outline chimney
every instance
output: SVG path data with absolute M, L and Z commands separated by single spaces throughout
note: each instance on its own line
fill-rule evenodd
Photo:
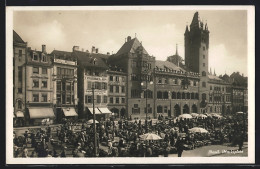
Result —
M 127 38 L 127 42 L 129 42 L 131 40 L 131 36 L 128 36 Z
M 110 55 L 109 51 L 108 53 L 107 51 L 107 55 Z
M 96 53 L 98 53 L 98 48 L 96 48 Z
M 46 53 L 46 45 L 42 45 L 42 52 L 45 53 Z
M 95 46 L 92 46 L 91 54 L 92 53 L 96 52 L 95 51 Z
M 79 46 L 73 46 L 73 53 L 75 51 L 79 51 Z

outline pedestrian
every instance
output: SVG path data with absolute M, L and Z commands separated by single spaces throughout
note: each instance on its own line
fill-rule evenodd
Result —
M 181 157 L 182 155 L 182 154 L 184 147 L 184 143 L 182 138 L 178 137 L 178 138 L 175 145 L 177 149 L 178 157 Z
M 62 150 L 60 157 L 66 157 L 65 148 L 66 148 L 65 146 Z
M 25 131 L 24 135 L 25 139 L 25 144 L 27 147 L 28 139 L 28 131 Z
M 34 149 L 34 151 L 32 151 L 32 153 L 30 157 L 34 158 L 39 156 L 37 154 L 37 153 Z
M 27 158 L 28 158 L 28 149 L 24 146 L 23 148 L 22 157 Z

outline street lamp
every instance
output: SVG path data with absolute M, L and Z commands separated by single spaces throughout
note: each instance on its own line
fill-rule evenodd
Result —
M 94 89 L 95 89 L 93 85 L 92 87 L 92 98 L 93 102 L 92 100 L 93 106 L 93 118 L 94 132 L 94 156 L 97 157 L 97 145 L 96 130 L 96 123 L 95 108 L 95 103 L 94 99 L 95 101 L 94 96 Z
M 170 107 L 170 114 L 168 114 L 169 117 L 171 117 L 171 112 L 172 112 L 171 107 L 171 99 L 172 99 L 171 95 L 171 91 L 169 91 L 169 95 Z M 169 116 L 169 115 L 170 115 L 170 116 Z
M 143 91 L 145 91 L 146 105 L 145 113 L 146 115 L 146 131 L 147 129 L 147 116 L 148 112 L 147 107 L 147 102 L 148 94 L 147 96 L 148 91 L 147 93 L 148 89 L 148 71 L 145 78 L 146 79 L 145 84 L 146 82 L 145 90 Z M 150 84 L 153 84 L 153 81 L 150 81 Z M 141 85 L 144 86 L 144 84 L 142 81 Z

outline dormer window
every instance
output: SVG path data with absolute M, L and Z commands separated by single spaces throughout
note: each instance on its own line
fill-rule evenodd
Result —
M 33 53 L 33 59 L 34 61 L 38 61 L 38 57 L 39 58 L 37 54 L 35 53 Z
M 97 64 L 97 60 L 96 57 L 93 61 L 93 64 L 96 65 Z
M 42 62 L 47 62 L 47 58 L 45 54 L 42 54 Z

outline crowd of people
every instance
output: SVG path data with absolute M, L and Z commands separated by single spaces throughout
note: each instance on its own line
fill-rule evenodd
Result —
M 60 126 L 52 127 L 49 126 L 42 128 L 26 131 L 23 136 L 17 136 L 14 131 L 14 157 L 155 157 L 162 156 L 166 157 L 170 154 L 176 153 L 180 157 L 182 154 L 183 150 L 190 150 L 195 148 L 212 144 L 219 144 L 228 143 L 234 145 L 239 145 L 239 149 L 242 149 L 243 141 L 247 140 L 246 132 L 244 132 L 244 128 L 245 124 L 233 117 L 218 118 L 210 117 L 204 118 L 197 118 L 185 119 L 181 118 L 167 119 L 163 118 L 157 119 L 149 119 L 142 121 L 138 119 L 130 120 L 120 120 L 116 121 L 112 119 L 102 120 L 95 123 L 90 123 L 86 121 L 75 121 L 65 120 Z M 204 128 L 208 132 L 190 132 L 192 127 L 197 127 Z M 147 139 L 141 136 L 147 133 L 159 137 Z M 28 144 L 31 145 L 32 152 L 28 153 Z M 96 125 L 96 135 L 94 132 L 94 125 Z

